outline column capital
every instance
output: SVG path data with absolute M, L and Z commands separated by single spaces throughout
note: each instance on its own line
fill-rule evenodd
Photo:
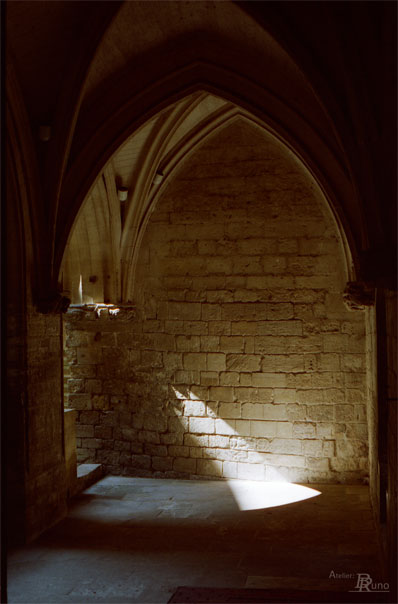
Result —
M 363 310 L 367 307 L 375 305 L 375 289 L 374 285 L 363 281 L 356 281 L 354 282 L 348 282 L 343 293 L 343 298 L 346 305 L 350 310 Z

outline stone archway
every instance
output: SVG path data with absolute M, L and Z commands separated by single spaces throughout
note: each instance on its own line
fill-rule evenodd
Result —
M 368 476 L 367 456 L 365 328 L 363 314 L 350 312 L 342 302 L 347 273 L 341 239 L 332 218 L 309 177 L 283 146 L 241 117 L 205 141 L 187 158 L 161 193 L 143 234 L 136 274 L 135 316 L 103 310 L 98 320 L 88 311 L 76 310 L 82 319 L 70 324 L 70 350 L 79 377 L 71 381 L 70 404 L 79 410 L 80 459 L 102 462 L 115 473 L 188 477 L 192 475 L 302 481 L 364 481 Z M 83 379 L 84 367 L 97 375 Z

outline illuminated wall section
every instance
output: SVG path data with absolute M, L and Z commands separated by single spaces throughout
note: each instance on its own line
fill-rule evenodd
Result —
M 198 476 L 268 480 L 351 482 L 368 480 L 364 312 L 347 310 L 342 297 L 347 278 L 343 250 L 336 227 L 323 200 L 319 200 L 311 183 L 291 154 L 267 135 L 241 121 L 225 128 L 196 151 L 166 188 L 150 218 L 138 258 L 135 310 L 111 315 L 106 309 L 100 314 L 76 309 L 68 312 L 66 349 L 72 376 L 68 381 L 69 405 L 78 409 L 78 448 L 80 461 L 103 462 L 109 471 L 128 474 L 179 477 Z

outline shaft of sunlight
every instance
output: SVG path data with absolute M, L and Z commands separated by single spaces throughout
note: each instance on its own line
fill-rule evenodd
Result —
M 242 511 L 261 509 L 280 506 L 308 499 L 320 495 L 321 492 L 312 488 L 288 482 L 261 482 L 249 481 L 229 480 L 228 484 L 239 508 Z

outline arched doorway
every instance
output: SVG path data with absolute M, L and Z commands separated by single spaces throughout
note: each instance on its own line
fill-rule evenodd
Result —
M 364 316 L 344 306 L 343 292 L 354 271 L 345 238 L 316 181 L 292 153 L 247 113 L 216 97 L 202 93 L 186 99 L 151 120 L 132 136 L 106 166 L 82 209 L 66 256 L 65 283 L 72 291 L 72 303 L 113 304 L 118 308 L 97 308 L 100 315 L 96 320 L 91 310 L 72 310 L 82 318 L 69 324 L 69 355 L 73 360 L 69 403 L 78 409 L 79 453 L 81 460 L 103 462 L 110 472 L 138 475 L 205 476 L 305 481 L 364 481 L 368 476 L 366 406 L 366 356 Z M 117 189 L 128 189 L 127 208 L 120 211 Z M 80 259 L 79 270 L 73 267 L 74 258 Z M 126 302 L 135 309 L 122 310 Z

